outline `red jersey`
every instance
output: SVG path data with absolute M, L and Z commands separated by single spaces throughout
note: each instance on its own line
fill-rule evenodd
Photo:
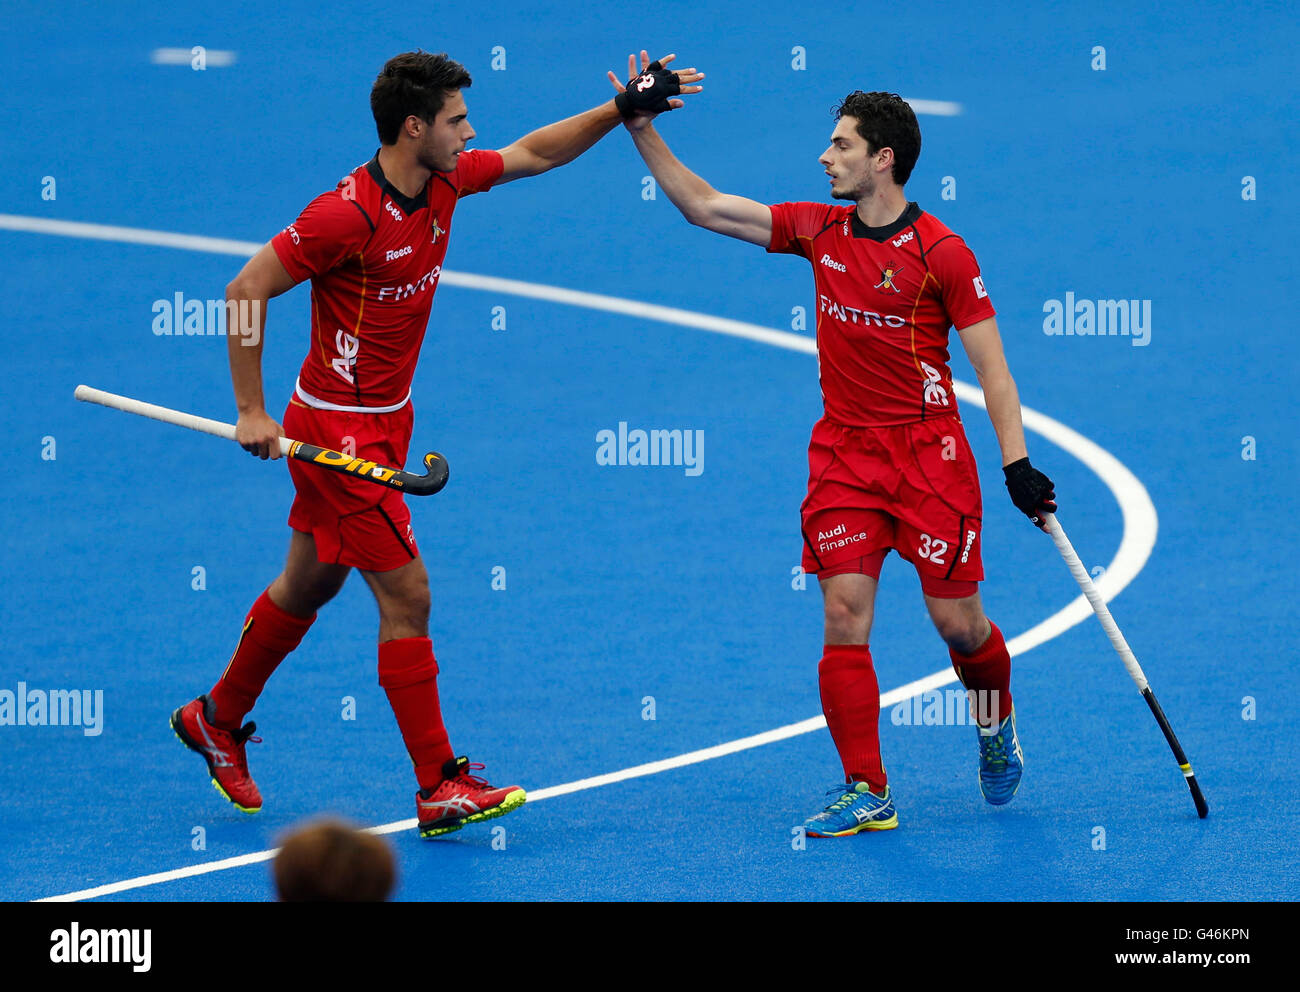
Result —
M 318 408 L 378 411 L 393 411 L 406 404 L 447 246 L 453 211 L 460 197 L 489 189 L 502 176 L 503 159 L 495 150 L 468 150 L 461 153 L 454 171 L 435 174 L 416 198 L 406 197 L 386 179 L 376 158 L 352 171 L 334 190 L 317 196 L 293 223 L 270 241 L 285 270 L 297 281 L 311 278 L 311 347 L 299 373 L 296 393 L 303 402 Z
M 898 425 L 958 413 L 949 366 L 948 333 L 953 326 L 959 330 L 995 315 L 982 281 L 976 259 L 963 240 L 913 202 L 895 223 L 872 229 L 862 224 L 853 205 L 841 207 L 808 202 L 771 205 L 772 236 L 768 251 L 804 255 L 813 265 L 817 295 L 816 332 L 820 378 L 826 417 L 840 425 L 866 427 Z

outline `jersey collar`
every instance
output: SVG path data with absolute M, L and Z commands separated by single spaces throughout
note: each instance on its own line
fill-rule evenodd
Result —
M 916 202 L 909 202 L 906 208 L 897 220 L 888 225 L 880 227 L 870 227 L 862 223 L 855 208 L 852 213 L 852 229 L 855 237 L 868 238 L 881 243 L 911 225 L 920 217 L 922 210 Z
M 427 206 L 427 186 L 414 198 L 408 197 L 393 186 L 384 174 L 378 162 L 378 151 L 365 167 L 367 172 L 386 195 L 400 208 L 408 215 L 412 214 Z

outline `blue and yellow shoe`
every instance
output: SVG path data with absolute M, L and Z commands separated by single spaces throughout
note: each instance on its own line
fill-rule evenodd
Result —
M 978 728 L 980 757 L 979 762 L 979 785 L 986 802 L 993 805 L 1002 805 L 1008 803 L 1016 793 L 1022 776 L 1024 759 L 1016 730 L 1014 705 L 1011 712 L 998 726 L 995 731 L 987 732 L 982 728 Z
M 828 790 L 826 796 L 834 799 L 822 812 L 806 820 L 803 825 L 806 837 L 842 837 L 868 830 L 885 830 L 897 827 L 898 821 L 889 786 L 880 794 L 871 793 L 866 782 L 837 783 Z

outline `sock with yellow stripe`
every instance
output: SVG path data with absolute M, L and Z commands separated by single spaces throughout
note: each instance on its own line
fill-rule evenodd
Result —
M 268 592 L 264 591 L 247 614 L 240 639 L 224 673 L 208 694 L 214 708 L 213 724 L 223 729 L 234 730 L 239 728 L 245 715 L 252 709 L 263 688 L 282 660 L 297 647 L 316 618 L 316 614 L 303 618 L 287 613 L 272 601 Z

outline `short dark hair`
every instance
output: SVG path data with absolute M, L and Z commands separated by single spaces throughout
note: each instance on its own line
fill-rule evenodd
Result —
M 897 94 L 877 91 L 865 92 L 859 90 L 849 94 L 834 112 L 837 120 L 845 116 L 851 116 L 857 120 L 857 133 L 867 141 L 869 152 L 874 155 L 887 146 L 894 150 L 893 179 L 900 187 L 907 182 L 920 153 L 921 139 L 919 125 L 913 109 Z
M 392 891 L 396 878 L 395 862 L 391 849 L 382 838 L 359 830 L 339 820 L 326 818 L 295 829 L 284 841 L 273 862 L 272 870 L 278 897 L 281 902 L 384 902 Z
M 372 87 L 370 102 L 380 141 L 385 145 L 395 144 L 407 117 L 414 115 L 431 123 L 442 108 L 449 92 L 470 86 L 472 82 L 470 75 L 463 65 L 451 59 L 444 53 L 432 54 L 417 50 L 400 54 L 388 60 Z

